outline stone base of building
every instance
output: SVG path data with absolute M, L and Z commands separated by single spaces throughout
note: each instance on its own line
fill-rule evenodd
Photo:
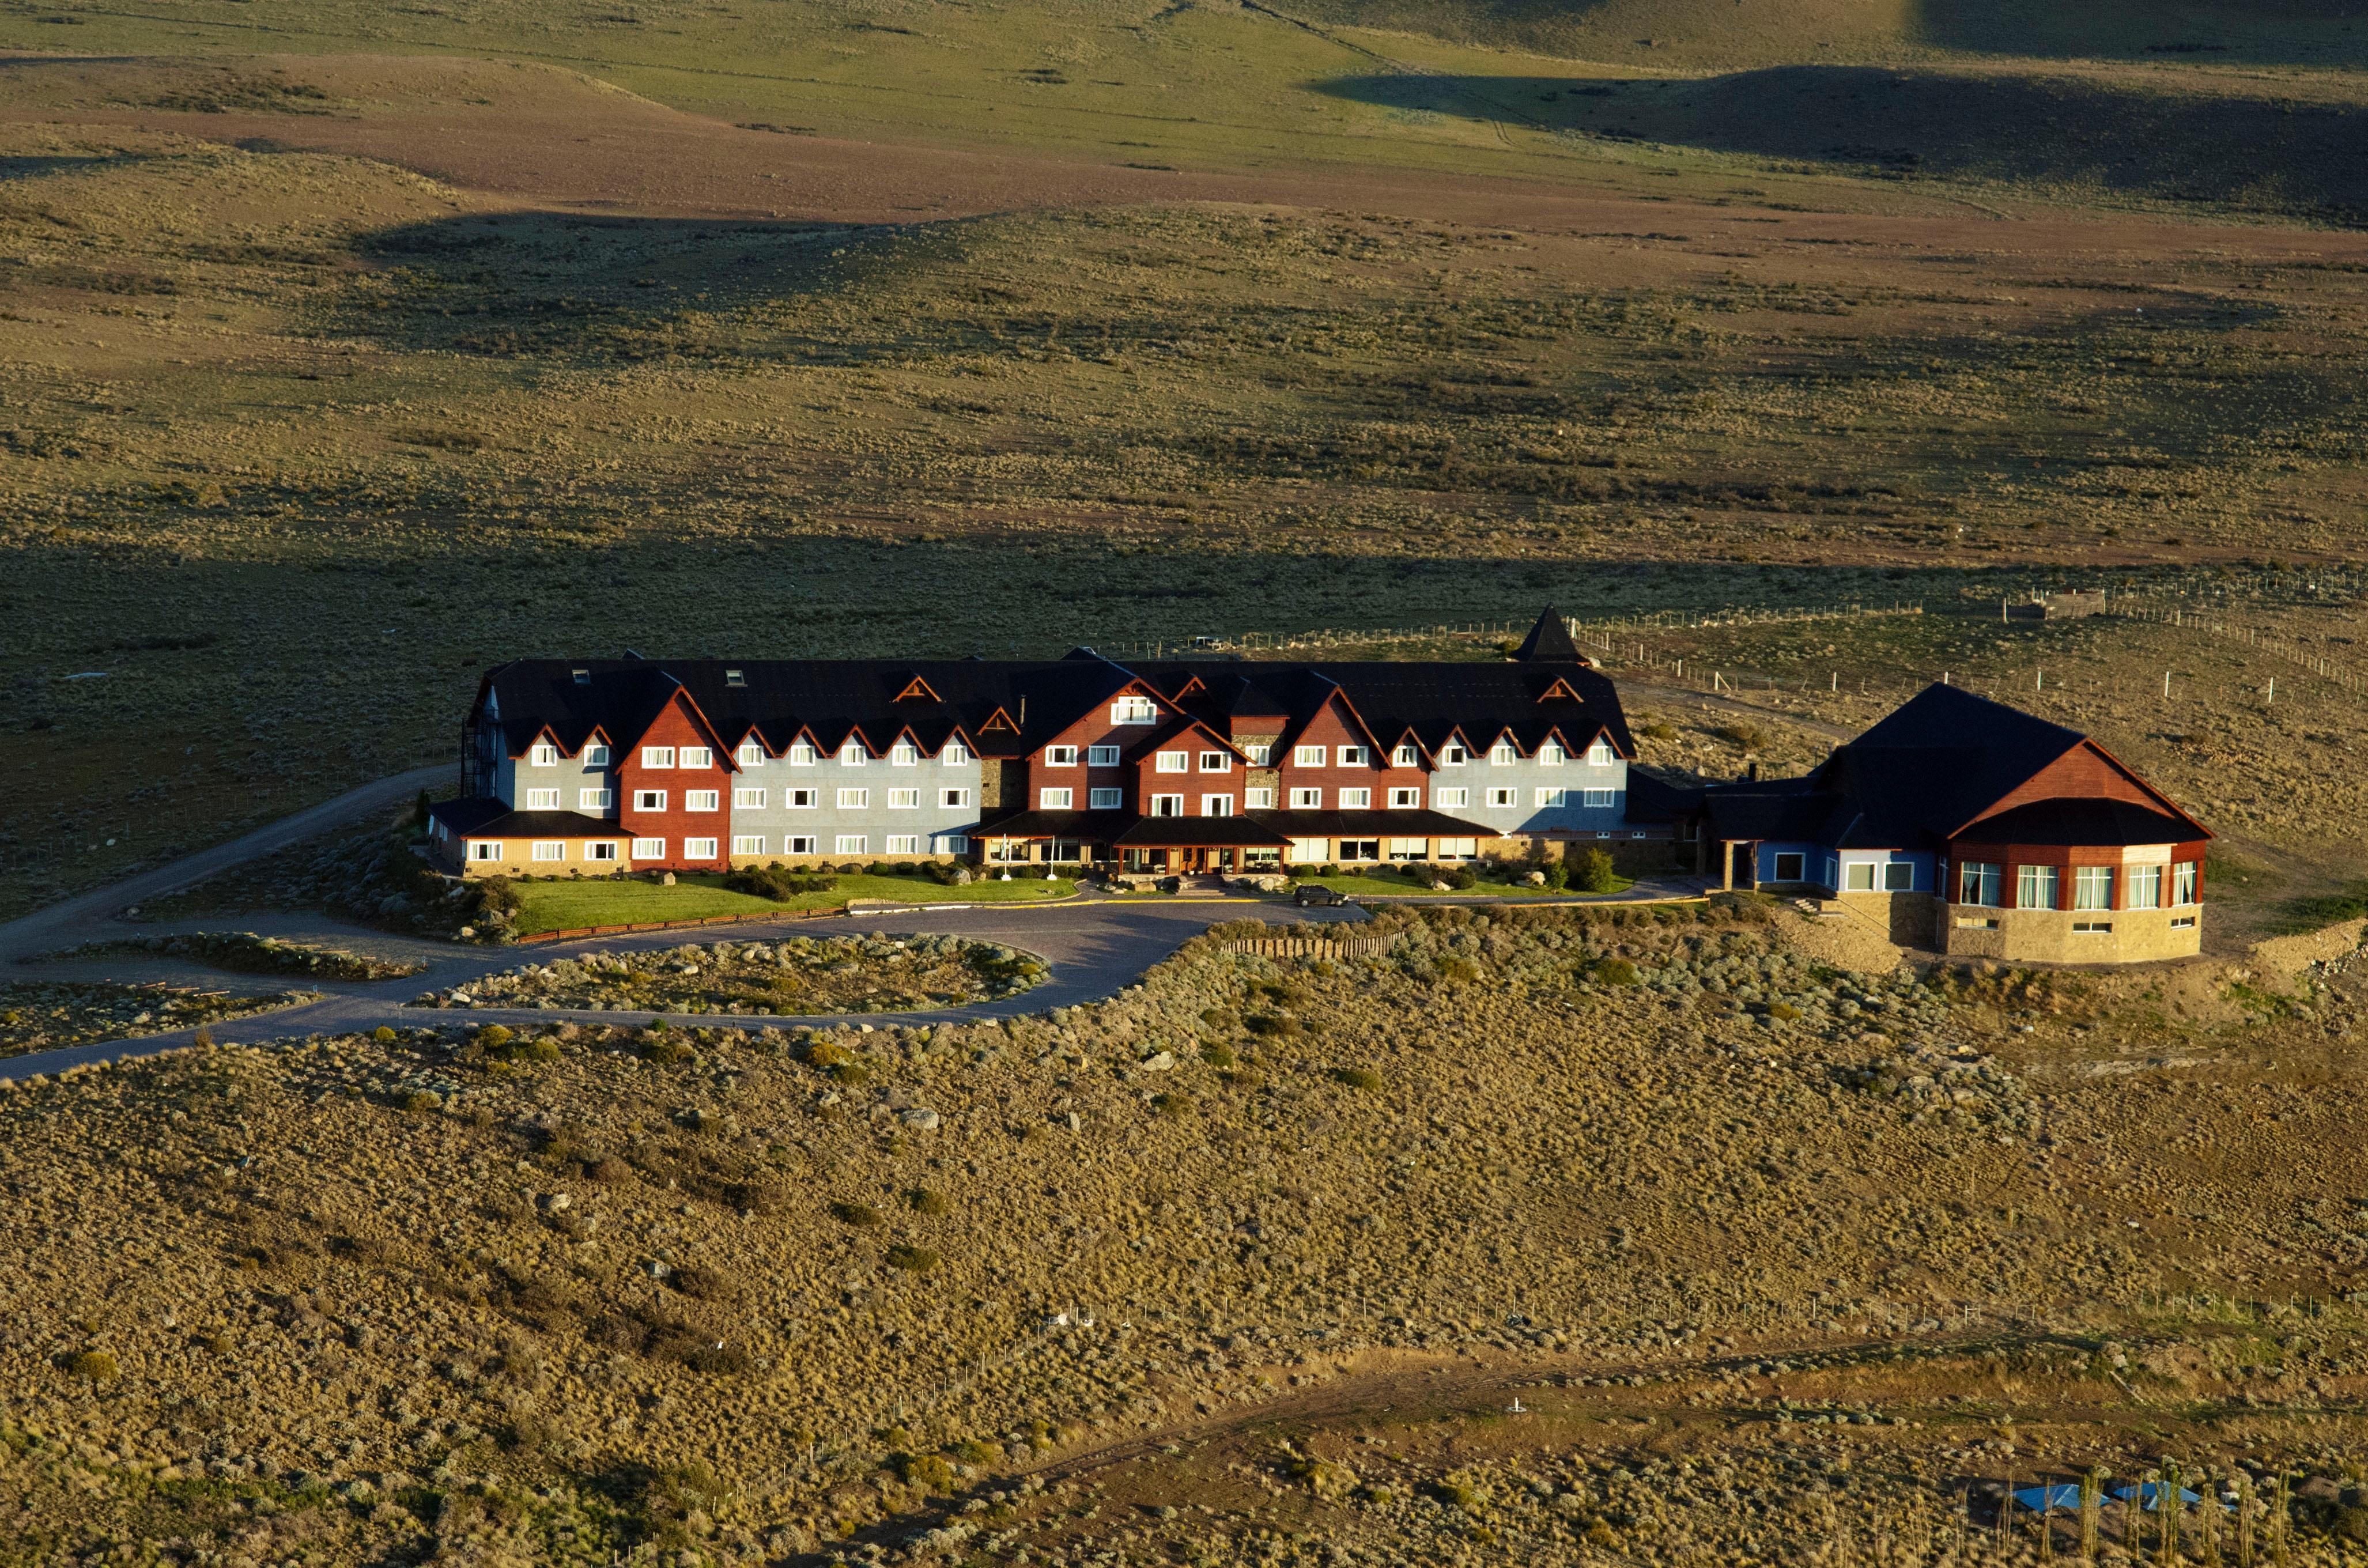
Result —
M 2201 907 L 2192 905 L 2180 908 L 2081 912 L 1985 908 L 1980 906 L 1942 905 L 1938 947 L 1949 957 L 1992 959 L 1999 961 L 2074 964 L 2114 964 L 2145 962 L 2195 956 L 2201 951 Z

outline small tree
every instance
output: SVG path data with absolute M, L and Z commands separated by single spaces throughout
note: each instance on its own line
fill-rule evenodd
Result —
M 1580 858 L 1576 871 L 1570 874 L 1570 882 L 1583 892 L 1603 893 L 1612 892 L 1616 884 L 1616 876 L 1611 853 L 1600 846 L 1589 846 Z

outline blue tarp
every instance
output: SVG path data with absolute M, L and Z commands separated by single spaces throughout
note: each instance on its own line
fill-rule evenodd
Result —
M 2141 1494 L 2141 1507 L 2145 1510 L 2157 1510 L 2167 1488 L 2157 1483 L 2146 1483 L 2141 1488 L 2125 1484 L 2110 1488 L 2110 1494 L 2115 1502 L 2125 1502 L 2135 1494 Z M 2199 1504 L 2203 1499 L 2196 1492 L 2182 1487 L 2179 1493 L 2179 1502 L 2183 1505 Z
M 2012 1493 L 2014 1503 L 2033 1513 L 2048 1511 L 2078 1512 L 2081 1505 L 2080 1487 L 2078 1483 L 2056 1483 L 2018 1489 Z M 2158 1510 L 2166 1488 L 2157 1483 L 2145 1483 L 2142 1486 L 2124 1483 L 2107 1487 L 2103 1497 L 2114 1503 L 2123 1503 L 2134 1494 L 2141 1494 L 2141 1507 L 2145 1510 Z M 2181 1505 L 2194 1505 L 2203 1501 L 2199 1493 L 2181 1487 L 2179 1495 Z

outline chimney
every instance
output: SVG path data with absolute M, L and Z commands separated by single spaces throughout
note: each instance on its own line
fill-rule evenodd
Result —
M 1757 760 L 1752 760 L 1747 764 L 1747 777 L 1749 781 L 1758 781 L 1759 773 L 1759 766 Z

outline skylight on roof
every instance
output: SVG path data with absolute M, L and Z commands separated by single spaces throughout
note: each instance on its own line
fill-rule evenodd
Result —
M 574 682 L 578 685 L 588 685 L 590 681 L 590 671 L 585 667 L 575 667 L 572 672 Z
M 746 685 L 744 670 L 736 668 L 728 668 L 725 672 L 725 680 L 728 687 L 742 687 Z

